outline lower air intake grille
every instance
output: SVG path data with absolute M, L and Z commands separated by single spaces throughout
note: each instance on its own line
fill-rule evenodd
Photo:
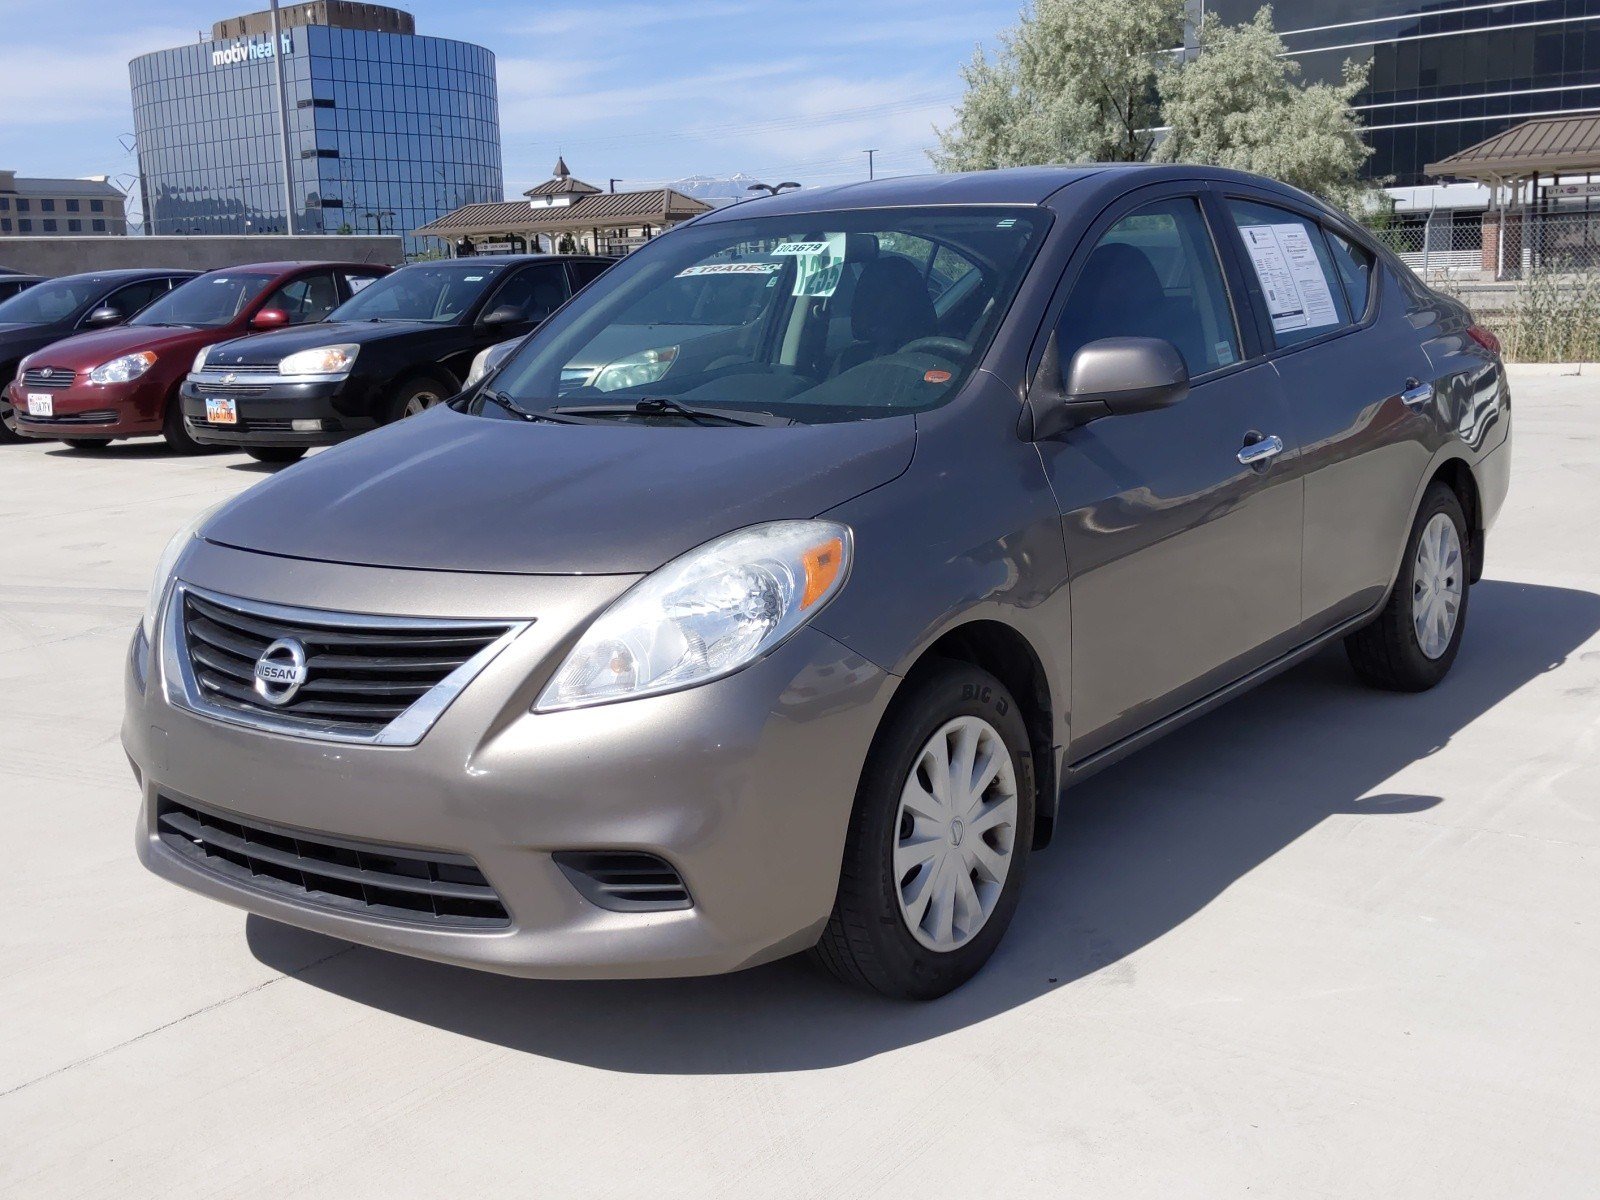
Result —
M 509 925 L 509 916 L 497 894 L 473 861 L 465 856 L 397 848 L 315 835 L 202 810 L 159 796 L 157 815 L 159 840 L 185 858 L 229 880 L 273 892 L 288 899 L 317 906 L 433 926 L 491 927 Z
M 686 909 L 693 905 L 685 884 L 675 868 L 661 858 L 647 853 L 627 851 L 570 851 L 553 854 L 554 861 L 584 897 L 599 907 L 619 912 L 638 912 Z

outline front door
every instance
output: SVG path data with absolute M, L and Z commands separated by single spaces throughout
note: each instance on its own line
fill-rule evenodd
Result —
M 1164 337 L 1183 354 L 1193 385 L 1187 398 L 1164 410 L 1096 420 L 1038 445 L 1062 513 L 1072 606 L 1072 740 L 1068 761 L 1077 762 L 1237 678 L 1286 650 L 1299 620 L 1303 486 L 1295 466 L 1297 448 L 1275 371 L 1255 358 L 1260 345 L 1252 329 L 1243 338 L 1217 249 L 1219 241 L 1197 195 L 1170 184 L 1138 194 L 1101 218 L 1070 266 L 1055 312 L 1060 359 L 1065 369 L 1078 348 L 1101 337 Z

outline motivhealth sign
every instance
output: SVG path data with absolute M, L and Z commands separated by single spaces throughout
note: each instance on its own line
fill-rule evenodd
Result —
M 274 43 L 270 37 L 265 39 L 237 40 L 212 51 L 211 62 L 214 67 L 235 65 L 251 61 L 266 60 L 274 58 Z M 282 54 L 292 54 L 291 34 L 286 31 L 280 35 Z

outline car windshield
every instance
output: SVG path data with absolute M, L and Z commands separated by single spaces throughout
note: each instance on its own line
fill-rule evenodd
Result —
M 949 399 L 979 362 L 1039 245 L 1050 218 L 1040 208 L 988 206 L 886 209 L 716 221 L 677 229 L 620 262 L 514 351 L 485 387 L 525 412 L 658 421 L 691 419 L 677 406 L 734 415 L 744 412 L 804 423 L 866 419 L 934 408 Z M 511 420 L 516 415 L 504 404 L 481 404 L 474 411 Z
M 393 320 L 420 321 L 443 324 L 454 322 L 467 312 L 504 268 L 503 264 L 452 263 L 417 265 L 406 267 L 368 285 L 329 315 L 328 321 Z
M 46 281 L 24 291 L 0 304 L 0 323 L 42 324 L 55 322 L 66 318 L 96 295 L 106 290 L 107 280 L 97 277 L 83 276 Z
M 170 325 L 196 327 L 218 327 L 229 324 L 278 277 L 271 274 L 256 272 L 219 271 L 199 276 L 184 283 L 153 302 L 128 323 L 135 326 Z

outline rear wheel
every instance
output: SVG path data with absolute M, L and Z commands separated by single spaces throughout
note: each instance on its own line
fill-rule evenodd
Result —
M 427 377 L 416 377 L 405 381 L 397 388 L 388 405 L 385 419 L 387 423 L 392 423 L 421 413 L 439 404 L 451 394 L 448 388 L 437 380 Z
M 296 462 L 306 454 L 306 447 L 259 447 L 247 449 L 248 455 L 256 461 L 266 464 L 287 464 Z
M 163 420 L 163 437 L 170 450 L 180 455 L 194 455 L 211 452 L 213 448 L 197 441 L 190 433 L 185 423 L 181 406 L 173 399 L 167 404 L 165 416 Z
M 1377 620 L 1344 640 L 1349 659 L 1360 679 L 1372 686 L 1395 691 L 1423 691 L 1435 686 L 1447 674 L 1459 650 L 1467 615 L 1469 588 L 1467 550 L 1469 536 L 1463 510 L 1454 492 L 1440 481 L 1428 488 L 1409 536 L 1399 579 Z
M 1014 912 L 1033 832 L 1035 776 L 1026 728 L 1013 698 L 995 677 L 966 663 L 940 664 L 906 686 L 875 741 L 856 797 L 834 911 L 813 955 L 840 980 L 902 999 L 933 999 L 950 991 L 974 976 L 997 947 Z

